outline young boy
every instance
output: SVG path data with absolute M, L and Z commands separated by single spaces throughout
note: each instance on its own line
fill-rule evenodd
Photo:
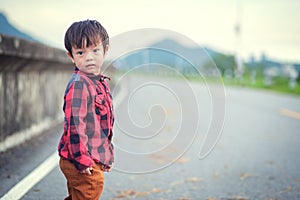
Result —
M 109 47 L 109 37 L 104 27 L 98 22 L 94 20 L 84 20 L 86 21 L 75 22 L 70 26 L 65 35 L 65 46 L 68 56 L 75 65 L 75 70 L 66 88 L 63 108 L 65 116 L 64 125 L 64 132 L 60 140 L 58 148 L 60 159 L 60 167 L 67 180 L 67 184 L 69 196 L 64 199 L 71 200 L 98 200 L 101 195 L 104 184 L 104 173 L 111 170 L 114 159 L 114 151 L 112 141 L 112 131 L 114 119 L 112 100 L 109 87 L 105 79 L 108 78 L 100 74 L 102 64 Z

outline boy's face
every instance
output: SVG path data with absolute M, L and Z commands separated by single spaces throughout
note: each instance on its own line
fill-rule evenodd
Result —
M 79 70 L 87 74 L 90 74 L 99 75 L 104 60 L 105 54 L 108 50 L 108 46 L 107 45 L 105 51 L 104 51 L 102 43 L 101 42 L 95 45 L 91 45 L 87 47 L 79 48 L 72 47 L 72 56 L 68 51 L 68 56 L 76 66 Z

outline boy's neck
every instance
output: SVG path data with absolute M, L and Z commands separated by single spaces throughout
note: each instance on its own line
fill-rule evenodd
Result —
M 79 72 L 83 74 L 85 74 L 89 76 L 102 76 L 100 71 L 99 74 L 95 74 L 91 73 L 91 74 L 83 72 L 77 67 L 75 65 L 75 70 L 74 68 L 75 72 Z

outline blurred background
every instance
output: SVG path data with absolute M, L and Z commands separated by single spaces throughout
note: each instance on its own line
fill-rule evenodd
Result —
M 300 97 L 300 25 L 300 0 L 210 0 L 170 0 L 158 1 L 130 0 L 126 1 L 78 0 L 43 1 L 39 0 L 0 0 L 0 181 L 0 199 L 39 199 L 46 196 L 50 199 L 61 199 L 66 196 L 65 181 L 56 163 L 56 148 L 62 129 L 62 105 L 64 90 L 73 68 L 65 53 L 63 40 L 66 30 L 73 22 L 88 19 L 97 19 L 109 33 L 111 46 L 102 73 L 113 77 L 111 84 L 116 116 L 115 130 L 116 162 L 115 170 L 107 175 L 107 185 L 102 199 L 214 199 L 265 199 L 300 199 L 300 160 L 298 156 L 300 148 Z M 34 184 L 22 193 L 14 191 L 13 187 L 48 158 L 52 158 L 48 173 L 36 175 Z M 17 197 L 10 196 L 17 193 L 22 194 Z
M 106 27 L 111 37 L 129 31 L 142 28 L 159 28 L 172 30 L 187 36 L 202 46 L 206 46 L 225 54 L 234 54 L 239 44 L 242 48 L 241 56 L 246 61 L 253 60 L 257 61 L 263 58 L 263 57 L 285 62 L 299 62 L 299 33 L 300 29 L 298 23 L 300 17 L 298 11 L 300 1 L 294 0 L 287 1 L 279 0 L 275 2 L 268 0 L 261 1 L 235 0 L 224 0 L 200 1 L 192 0 L 182 1 L 178 0 L 174 1 L 136 1 L 132 0 L 128 1 L 90 1 L 86 2 L 82 1 L 73 2 L 68 0 L 51 2 L 32 0 L 26 2 L 15 0 L 7 1 L 1 0 L 1 11 L 11 23 L 15 27 L 39 41 L 54 47 L 63 48 L 63 36 L 68 26 L 75 21 L 86 19 L 97 19 Z M 6 27 L 1 26 L 1 31 L 6 32 Z
M 261 1 L 235 0 L 213 0 L 208 2 L 192 0 L 184 1 L 125 1 L 91 1 L 87 2 L 81 1 L 55 1 L 51 2 L 30 0 L 25 2 L 19 1 L 1 1 L 1 33 L 9 35 L 14 35 L 37 41 L 55 48 L 64 49 L 63 42 L 64 33 L 72 22 L 87 19 L 98 19 L 107 29 L 111 38 L 132 30 L 147 28 L 165 29 L 179 33 L 192 40 L 200 46 L 206 49 L 227 81 L 231 83 L 230 77 L 240 78 L 243 73 L 243 84 L 254 87 L 271 87 L 277 90 L 284 91 L 289 90 L 275 84 L 286 85 L 294 89 L 294 93 L 300 93 L 295 87 L 299 81 L 300 45 L 300 27 L 297 23 L 300 19 L 298 11 L 299 1 L 295 0 L 284 1 L 280 0 L 275 2 L 267 0 Z M 165 38 L 151 38 L 151 34 L 147 34 L 149 45 L 159 42 Z M 119 46 L 111 51 L 113 53 Z M 129 43 L 119 44 L 124 46 Z

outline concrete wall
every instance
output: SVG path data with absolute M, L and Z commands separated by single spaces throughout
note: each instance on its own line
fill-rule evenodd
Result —
M 73 66 L 66 56 L 65 51 L 53 48 L 40 44 L 11 37 L 0 35 L 0 152 L 20 143 L 41 132 L 43 129 L 48 128 L 55 123 L 62 120 L 62 107 L 64 90 L 72 72 Z

